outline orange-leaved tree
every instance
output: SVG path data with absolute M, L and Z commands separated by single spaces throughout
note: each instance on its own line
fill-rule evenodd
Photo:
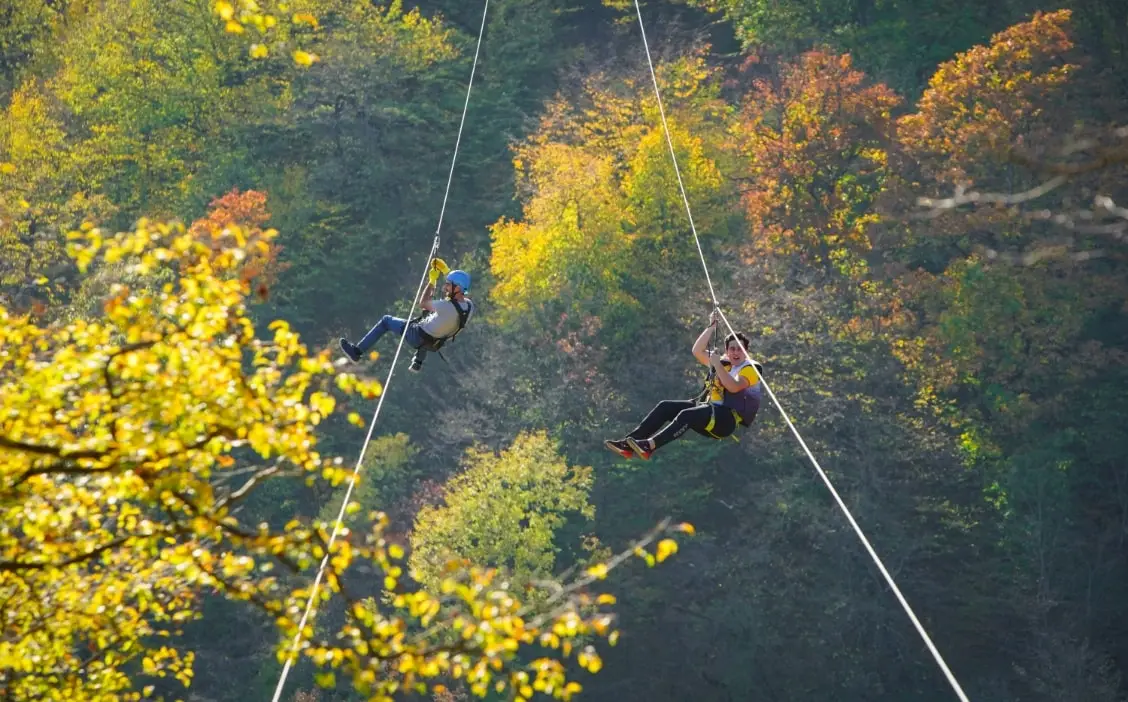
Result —
M 758 79 L 746 99 L 735 132 L 744 161 L 740 177 L 747 183 L 743 197 L 754 236 L 754 252 L 797 256 L 805 265 L 813 263 L 852 278 L 863 277 L 867 270 L 865 259 L 871 247 L 870 229 L 879 219 L 872 207 L 888 175 L 888 130 L 891 112 L 901 100 L 885 85 L 869 83 L 864 74 L 854 68 L 850 57 L 812 50 L 782 68 L 776 80 Z
M 1078 67 L 1066 61 L 1065 55 L 1073 45 L 1067 33 L 1070 10 L 1060 10 L 1052 13 L 1036 13 L 1030 21 L 1015 25 L 995 35 L 989 45 L 974 47 L 939 67 L 919 102 L 917 111 L 898 120 L 898 134 L 901 142 L 921 160 L 925 174 L 951 184 L 968 184 L 998 172 L 1000 160 L 1015 146 L 1031 139 L 1045 138 L 1054 121 L 1047 109 L 1059 89 Z

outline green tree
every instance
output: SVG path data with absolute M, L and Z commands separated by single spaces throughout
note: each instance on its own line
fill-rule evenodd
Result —
M 60 16 L 60 5 L 64 6 L 68 3 L 51 2 L 47 0 L 1 0 L 0 5 L 0 95 L 7 95 L 12 88 L 21 82 L 21 76 L 25 73 L 33 59 L 48 45 Z
M 76 228 L 87 218 L 96 220 L 110 215 L 116 210 L 100 192 L 97 173 L 103 162 L 94 151 L 75 147 L 64 125 L 65 116 L 54 109 L 50 93 L 45 91 L 38 81 L 32 80 L 13 93 L 4 113 L 0 115 L 0 283 L 8 305 L 24 310 L 61 302 L 76 281 L 75 271 L 64 254 L 63 232 Z
M 463 470 L 447 483 L 443 506 L 423 508 L 417 516 L 412 534 L 411 575 L 432 590 L 440 586 L 450 560 L 500 566 L 518 589 L 529 582 L 552 577 L 559 547 L 556 542 L 556 532 L 572 514 L 591 520 L 595 509 L 587 502 L 592 480 L 591 467 L 569 466 L 560 454 L 558 444 L 544 432 L 522 433 L 515 437 L 510 447 L 497 453 L 479 448 L 467 450 Z

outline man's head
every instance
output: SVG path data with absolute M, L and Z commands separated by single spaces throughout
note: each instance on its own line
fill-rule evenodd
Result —
M 750 343 L 748 337 L 742 332 L 737 332 L 734 334 L 729 334 L 725 340 L 726 355 L 734 364 L 742 362 L 745 358 L 745 354 L 741 347 L 747 349 Z
M 467 272 L 455 269 L 449 272 L 446 277 L 446 281 L 444 285 L 444 292 L 448 295 L 453 297 L 462 294 L 468 294 L 471 286 L 471 277 Z

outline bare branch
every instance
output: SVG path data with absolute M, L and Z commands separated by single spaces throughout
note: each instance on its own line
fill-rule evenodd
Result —
M 927 210 L 913 216 L 919 219 L 932 219 L 964 205 L 991 205 L 1014 207 L 1042 198 L 1078 176 L 1104 170 L 1119 164 L 1128 164 L 1128 143 L 1118 142 L 1109 145 L 1107 134 L 1118 140 L 1128 139 L 1128 127 L 1120 127 L 1096 138 L 1077 139 L 1067 142 L 1056 155 L 1057 161 L 1047 161 L 1016 149 L 1011 152 L 1010 159 L 1040 173 L 1053 175 L 1038 186 L 1016 193 L 968 191 L 959 185 L 951 197 L 943 198 L 918 197 L 917 205 Z M 1076 234 L 1107 237 L 1119 242 L 1128 238 L 1128 208 L 1118 207 L 1111 197 L 1102 194 L 1094 197 L 1092 209 L 1073 212 L 1057 212 L 1047 208 L 1032 210 L 1018 209 L 1017 214 L 1030 220 L 1051 223 Z M 1024 265 L 1032 265 L 1044 260 L 1055 259 L 1079 262 L 1107 256 L 1108 252 L 1102 249 L 1076 250 L 1073 238 L 1065 242 L 1040 244 L 1022 253 L 1007 253 L 988 248 L 980 250 L 989 258 Z M 1085 161 L 1064 160 L 1083 153 Z
M 956 192 L 952 197 L 939 199 L 920 197 L 916 200 L 919 206 L 930 208 L 929 212 L 921 216 L 928 218 L 938 217 L 943 211 L 954 209 L 967 204 L 987 204 L 1014 205 L 1038 199 L 1064 184 L 1069 179 L 1065 176 L 1056 176 L 1042 184 L 1023 192 L 1011 194 L 989 193 L 982 193 L 977 191 L 965 192 L 963 186 L 957 186 Z
M 1128 144 L 1102 145 L 1100 141 L 1090 138 L 1068 143 L 1061 149 L 1060 157 L 1065 158 L 1095 149 L 1096 151 L 1084 161 L 1076 162 L 1048 161 L 1022 150 L 1014 149 L 1010 152 L 1009 160 L 1037 172 L 1063 176 L 1076 176 L 1096 172 L 1115 165 L 1128 163 Z M 1128 127 L 1121 127 L 1110 131 L 1113 137 L 1120 139 L 1128 139 Z
M 983 248 L 983 255 L 992 260 L 998 260 L 1015 265 L 1032 266 L 1044 260 L 1056 259 L 1079 263 L 1107 256 L 1107 252 L 1102 249 L 1075 251 L 1064 245 L 1054 245 L 1035 248 L 1020 254 L 1004 252 L 989 248 Z
M 276 464 L 260 470 L 253 475 L 239 488 L 228 495 L 218 500 L 214 508 L 217 512 L 228 506 L 236 503 L 246 497 L 258 482 L 273 475 L 280 473 L 283 469 L 282 464 Z

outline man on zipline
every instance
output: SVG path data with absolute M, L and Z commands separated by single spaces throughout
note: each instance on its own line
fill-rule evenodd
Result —
M 689 428 L 702 435 L 716 439 L 722 439 L 732 435 L 738 424 L 746 427 L 751 425 L 759 409 L 762 388 L 756 367 L 745 355 L 740 344 L 746 349 L 749 344 L 748 338 L 741 332 L 726 337 L 724 356 L 706 350 L 711 334 L 715 333 L 718 320 L 716 310 L 710 315 L 710 324 L 695 341 L 692 351 L 697 360 L 711 369 L 712 383 L 709 389 L 709 402 L 694 400 L 667 400 L 659 402 L 635 429 L 622 439 L 605 440 L 604 444 L 610 450 L 626 458 L 636 455 L 646 460 L 660 447 L 680 437 Z
M 404 343 L 417 350 L 410 366 L 410 371 L 419 372 L 427 351 L 438 351 L 445 341 L 457 335 L 467 323 L 474 309 L 474 302 L 466 296 L 471 287 L 471 277 L 467 272 L 460 270 L 451 270 L 443 260 L 437 258 L 432 261 L 429 273 L 429 282 L 420 297 L 419 305 L 427 314 L 409 321 L 385 314 L 357 344 L 353 344 L 346 338 L 340 338 L 339 344 L 343 352 L 354 362 L 359 362 L 362 356 L 387 332 L 405 335 Z M 433 293 L 439 274 L 446 274 L 443 290 L 444 299 L 434 301 Z

